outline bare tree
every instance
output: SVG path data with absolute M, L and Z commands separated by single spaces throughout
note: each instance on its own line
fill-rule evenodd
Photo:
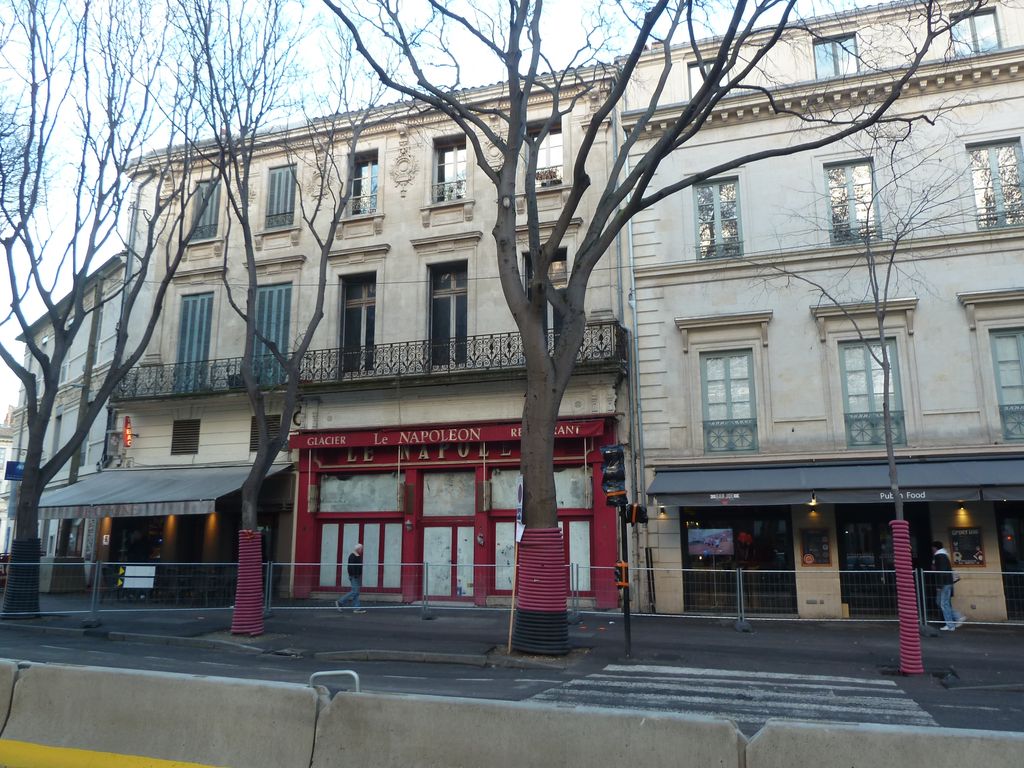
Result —
M 198 100 L 212 141 L 199 149 L 225 192 L 229 216 L 224 243 L 223 278 L 228 304 L 245 325 L 241 373 L 258 435 L 256 456 L 241 489 L 241 529 L 239 533 L 239 569 L 232 632 L 253 635 L 263 633 L 261 561 L 261 536 L 257 526 L 258 494 L 277 456 L 286 445 L 290 425 L 297 410 L 303 361 L 323 317 L 330 249 L 352 193 L 356 147 L 372 105 L 384 88 L 353 68 L 352 51 L 339 26 L 318 42 L 334 45 L 332 76 L 317 80 L 321 89 L 318 105 L 328 117 L 306 118 L 295 128 L 275 126 L 274 122 L 303 113 L 313 103 L 303 91 L 298 51 L 310 41 L 308 34 L 288 20 L 286 3 L 276 0 L 237 4 L 228 0 L 179 0 L 179 22 L 187 40 L 190 64 L 201 73 Z M 315 241 L 315 283 L 301 285 L 301 306 L 281 316 L 294 318 L 295 327 L 271 329 L 261 318 L 265 313 L 260 294 L 257 241 L 266 227 L 252 200 L 261 157 L 269 153 L 280 157 L 283 165 L 293 169 L 286 181 L 295 197 L 274 225 L 301 230 Z
M 3 34 L 4 44 L 0 65 L 6 87 L 0 113 L 5 115 L 0 161 L 0 241 L 7 267 L 11 310 L 2 324 L 19 331 L 27 351 L 23 362 L 7 344 L 0 345 L 0 358 L 19 376 L 25 395 L 23 428 L 27 433 L 24 476 L 18 492 L 11 575 L 4 602 L 5 614 L 38 611 L 38 504 L 44 487 L 77 450 L 116 386 L 142 355 L 154 331 L 164 295 L 180 261 L 187 236 L 180 213 L 186 206 L 190 157 L 154 152 L 141 170 L 138 162 L 143 152 L 157 145 L 158 136 L 173 143 L 189 132 L 190 89 L 162 64 L 167 39 L 150 25 L 161 12 L 156 4 L 116 1 L 102 5 L 27 1 L 14 3 Z M 103 370 L 93 372 L 70 435 L 61 435 L 49 453 L 43 443 L 59 395 L 61 371 L 75 341 L 105 305 L 116 309 L 119 319 L 111 359 Z M 124 247 L 119 233 L 130 208 L 132 187 L 139 195 L 159 189 Z M 102 277 L 93 273 L 119 251 L 122 255 L 118 290 L 97 294 L 89 291 Z
M 350 30 L 362 55 L 389 89 L 447 116 L 463 131 L 474 150 L 477 167 L 498 192 L 492 232 L 503 292 L 524 342 L 528 385 L 521 428 L 527 533 L 520 551 L 525 564 L 539 557 L 538 567 L 552 576 L 523 586 L 521 604 L 565 605 L 561 547 L 536 548 L 537 537 L 558 536 L 552 461 L 553 429 L 584 333 L 586 288 L 597 264 L 632 217 L 669 196 L 744 164 L 818 148 L 841 140 L 883 120 L 936 41 L 947 35 L 953 20 L 932 2 L 913 2 L 895 11 L 890 26 L 900 64 L 874 65 L 875 83 L 837 110 L 827 102 L 789 100 L 785 84 L 772 84 L 764 75 L 770 57 L 794 32 L 814 31 L 814 23 L 798 18 L 795 0 L 698 4 L 657 0 L 637 5 L 612 1 L 597 5 L 582 45 L 561 69 L 554 65 L 555 52 L 565 50 L 564 30 L 549 30 L 543 1 L 516 0 L 493 9 L 481 3 L 426 0 L 413 10 L 389 0 L 323 0 Z M 670 179 L 657 175 L 664 159 L 688 146 L 729 96 L 751 96 L 773 113 L 794 120 L 798 127 L 787 144 L 746 151 Z M 543 228 L 536 204 L 538 147 L 582 98 L 592 107 L 576 149 L 564 204 L 556 220 Z M 554 288 L 547 270 L 587 195 L 594 195 L 566 287 Z M 474 91 L 460 90 L 463 65 L 477 56 L 492 66 L 474 65 L 474 70 L 500 71 L 500 97 L 482 102 Z M 626 112 L 630 119 L 621 136 L 612 137 L 619 147 L 606 177 L 594 178 L 588 173 L 612 122 Z M 703 82 L 685 103 L 669 104 L 684 50 L 699 64 Z M 550 626 L 553 643 L 533 644 L 518 623 L 513 644 L 525 651 L 567 643 L 564 610 L 529 618 Z M 519 269 L 518 227 L 525 227 L 532 273 L 525 283 Z M 550 349 L 544 319 L 549 304 L 562 318 L 561 333 Z M 617 40 L 626 43 L 614 66 L 602 66 L 596 58 Z M 399 74 L 391 75 L 380 60 L 381 51 L 403 60 Z M 528 127 L 527 114 L 539 102 L 546 103 L 546 118 Z M 521 221 L 514 200 L 525 182 L 526 211 Z M 961 12 L 982 4 L 980 0 L 957 7 Z

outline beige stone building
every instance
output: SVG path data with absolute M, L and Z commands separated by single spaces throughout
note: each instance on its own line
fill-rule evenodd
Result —
M 972 620 L 1024 619 L 1024 586 L 1020 550 L 1024 521 L 1024 389 L 1024 204 L 1022 200 L 1024 17 L 1015 5 L 997 3 L 960 21 L 906 87 L 896 114 L 935 116 L 934 124 L 919 121 L 906 141 L 894 142 L 892 129 L 798 154 L 744 164 L 664 201 L 633 221 L 632 255 L 643 454 L 656 509 L 645 543 L 653 555 L 657 610 L 736 613 L 736 569 L 743 569 L 747 612 L 833 618 L 895 615 L 890 521 L 894 510 L 884 455 L 882 345 L 865 258 L 872 253 L 881 265 L 895 450 L 917 568 L 929 569 L 932 539 L 944 542 L 962 579 L 955 602 Z M 843 116 L 904 61 L 892 29 L 905 29 L 911 42 L 920 32 L 905 3 L 821 20 L 762 67 L 756 78 L 787 108 Z M 781 147 L 814 135 L 815 126 L 775 112 L 761 92 L 723 100 L 706 126 L 660 173 L 680 176 L 759 150 Z M 670 98 L 683 103 L 702 81 L 691 66 L 689 84 L 680 77 Z M 883 271 L 889 254 L 894 254 L 892 272 Z

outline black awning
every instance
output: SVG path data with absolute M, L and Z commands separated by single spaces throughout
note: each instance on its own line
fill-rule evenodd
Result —
M 683 506 L 749 506 L 808 503 L 813 493 L 818 501 L 833 503 L 890 503 L 892 499 L 887 465 L 883 462 L 857 463 L 837 463 L 827 463 L 688 469 L 660 469 L 647 492 L 661 504 Z M 974 459 L 898 461 L 898 479 L 904 501 L 968 501 L 982 499 L 1023 499 L 1024 458 L 982 458 Z

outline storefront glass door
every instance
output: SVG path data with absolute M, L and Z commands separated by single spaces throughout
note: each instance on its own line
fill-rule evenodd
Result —
M 474 549 L 474 526 L 429 526 L 424 529 L 424 563 L 428 596 L 438 598 L 473 597 Z

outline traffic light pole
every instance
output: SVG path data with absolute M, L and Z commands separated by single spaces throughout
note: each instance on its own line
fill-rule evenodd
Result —
M 624 585 L 622 589 L 624 631 L 625 647 L 625 657 L 629 658 L 631 654 L 630 594 L 629 578 L 629 543 L 627 523 L 627 516 L 624 509 L 619 509 L 620 524 L 621 556 L 622 561 L 625 565 L 623 576 Z

